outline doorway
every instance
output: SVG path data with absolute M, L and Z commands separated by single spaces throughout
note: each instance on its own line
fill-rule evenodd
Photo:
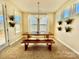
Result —
M 5 10 L 6 10 L 5 5 L 1 4 L 0 5 L 0 50 L 6 47 L 7 45 L 8 47 L 8 41 L 7 37 L 8 37 L 7 31 L 6 27 L 7 29 L 7 24 L 5 23 L 7 23 L 6 19 L 6 15 Z

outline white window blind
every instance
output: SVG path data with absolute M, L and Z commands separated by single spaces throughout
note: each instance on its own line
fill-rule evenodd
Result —
M 39 25 L 40 29 L 39 27 L 39 33 L 47 33 L 48 31 L 48 16 L 47 15 L 45 16 L 41 16 L 39 23 L 40 27 Z M 38 33 L 37 32 L 38 21 L 37 17 L 33 16 L 29 16 L 29 22 L 30 26 L 29 24 L 30 30 L 30 32 L 34 34 Z

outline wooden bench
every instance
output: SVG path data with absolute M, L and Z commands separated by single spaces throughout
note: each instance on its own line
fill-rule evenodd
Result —
M 48 47 L 48 48 L 51 52 L 51 49 L 52 43 L 56 43 L 51 39 L 43 40 L 35 39 L 37 40 L 25 39 L 21 42 L 24 43 L 25 48 L 25 52 L 27 50 L 29 43 L 46 43 Z

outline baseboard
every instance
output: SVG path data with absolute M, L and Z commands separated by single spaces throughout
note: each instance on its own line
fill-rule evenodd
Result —
M 11 43 L 9 44 L 11 45 L 18 41 L 22 38 L 22 36 L 20 37 Z
M 1 51 L 9 45 L 6 44 L 2 44 L 4 45 L 0 46 L 0 51 Z
M 62 41 L 58 39 L 55 39 L 58 41 L 71 50 L 78 55 L 79 55 L 79 52 L 74 49 Z

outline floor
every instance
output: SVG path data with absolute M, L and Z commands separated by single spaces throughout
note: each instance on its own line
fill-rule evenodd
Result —
M 57 41 L 55 41 L 56 43 L 52 45 L 52 51 L 50 51 L 46 48 L 48 47 L 44 45 L 38 45 L 40 46 L 36 45 L 34 45 L 28 46 L 30 47 L 26 50 L 28 51 L 24 51 L 24 47 L 25 46 L 21 45 L 21 41 L 20 41 L 18 42 L 17 42 L 11 46 L 10 46 L 6 48 L 0 52 L 0 59 L 79 59 L 79 56 L 74 53 L 69 49 L 67 48 L 63 45 Z

